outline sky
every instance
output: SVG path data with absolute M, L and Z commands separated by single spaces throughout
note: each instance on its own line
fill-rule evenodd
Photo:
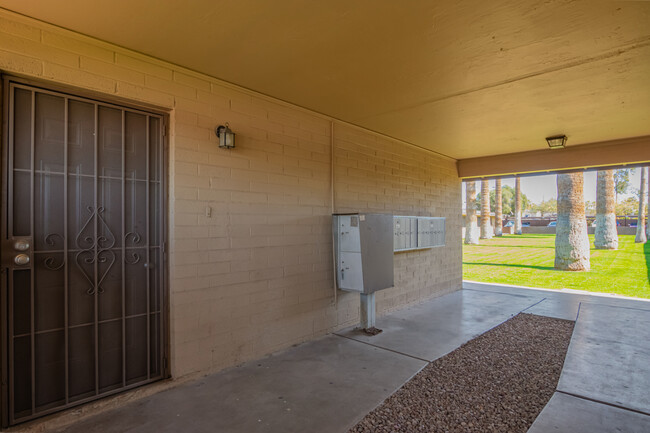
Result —
M 538 204 L 545 200 L 556 198 L 557 194 L 556 179 L 556 174 L 551 175 L 527 176 L 521 178 L 521 190 L 533 203 Z M 584 172 L 584 191 L 585 201 L 596 201 L 596 171 Z M 633 190 L 640 188 L 640 169 L 636 168 L 632 173 L 630 177 L 630 188 L 627 194 L 619 195 L 619 201 L 629 196 L 633 196 Z M 514 188 L 515 182 L 514 178 L 504 178 L 501 185 L 508 185 Z M 463 209 L 465 205 L 465 189 L 463 185 L 462 191 L 463 199 Z M 490 188 L 494 190 L 494 181 L 490 180 Z M 477 192 L 480 192 L 480 184 L 477 184 Z

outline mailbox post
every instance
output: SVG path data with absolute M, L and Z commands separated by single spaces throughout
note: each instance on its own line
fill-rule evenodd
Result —
M 337 276 L 337 284 L 340 289 L 360 293 L 361 309 L 361 327 L 366 330 L 374 329 L 375 323 L 375 298 L 374 293 L 378 290 L 393 287 L 394 283 L 393 264 L 393 216 L 389 214 L 369 214 L 356 213 L 352 214 L 333 214 L 334 251 L 336 256 Z

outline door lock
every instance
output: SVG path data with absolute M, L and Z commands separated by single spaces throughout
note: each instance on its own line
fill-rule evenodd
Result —
M 30 244 L 28 240 L 24 239 L 19 239 L 14 242 L 14 249 L 21 252 L 26 251 L 30 248 Z
M 31 266 L 31 257 L 33 240 L 32 237 L 23 236 L 25 237 L 13 237 L 0 242 L 0 266 L 11 268 L 17 266 L 22 268 Z
M 14 263 L 17 265 L 22 266 L 29 264 L 30 260 L 30 259 L 29 255 L 22 253 L 17 255 L 16 255 L 14 259 Z

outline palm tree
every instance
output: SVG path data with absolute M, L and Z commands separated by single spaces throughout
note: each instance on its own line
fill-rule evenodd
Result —
M 557 186 L 558 194 L 557 203 L 558 211 L 555 246 L 555 268 L 560 270 L 585 271 L 590 270 L 590 257 L 589 244 L 585 214 L 583 186 L 584 180 L 582 171 L 573 173 L 563 174 L 557 174 Z
M 489 181 L 487 180 L 481 180 L 481 218 L 480 235 L 480 239 L 488 239 L 492 238 L 490 218 L 490 204 Z
M 648 188 L 648 184 L 646 182 L 648 168 L 642 166 L 641 171 L 641 175 L 639 197 L 639 208 L 637 226 L 635 241 L 637 243 L 643 243 L 647 242 L 646 227 L 645 219 L 646 217 L 646 208 Z
M 522 214 L 522 210 L 521 189 L 520 180 L 519 176 L 515 176 L 515 195 L 516 193 L 515 200 L 515 233 L 521 236 L 522 232 L 522 220 L 521 222 Z
M 647 224 L 646 227 L 646 238 L 649 239 L 650 239 L 650 224 Z M 648 169 L 649 172 L 647 177 L 648 177 L 647 191 L 650 193 L 650 166 Z
M 615 191 L 614 170 L 599 170 L 597 174 L 597 190 L 596 213 L 595 247 L 598 249 L 617 249 L 618 245 L 618 236 L 617 232 L 615 208 L 616 204 L 615 197 Z
M 466 181 L 466 221 L 465 244 L 479 244 L 476 210 L 476 185 L 474 181 Z
M 495 188 L 495 236 L 502 236 L 503 232 L 502 231 L 502 202 L 501 179 L 497 177 Z

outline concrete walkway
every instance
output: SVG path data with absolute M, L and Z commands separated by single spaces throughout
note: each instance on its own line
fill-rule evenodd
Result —
M 535 314 L 577 320 L 556 392 L 530 428 L 528 433 L 564 432 L 569 433 L 650 432 L 650 301 L 568 292 L 530 290 L 501 286 L 492 286 L 466 282 L 465 289 L 507 293 L 537 293 L 545 299 L 524 312 Z
M 564 431 L 571 432 L 650 431 L 650 404 L 648 391 L 650 384 L 650 302 L 563 292 L 537 290 L 466 282 L 463 290 L 378 318 L 377 325 L 385 331 L 373 338 L 349 329 L 195 381 L 187 383 L 79 421 L 66 428 L 55 430 L 74 433 L 105 432 L 311 432 L 344 433 L 427 364 L 522 311 L 529 313 L 572 320 L 578 319 L 557 391 L 529 432 Z M 39 427 L 47 427 L 46 419 Z

